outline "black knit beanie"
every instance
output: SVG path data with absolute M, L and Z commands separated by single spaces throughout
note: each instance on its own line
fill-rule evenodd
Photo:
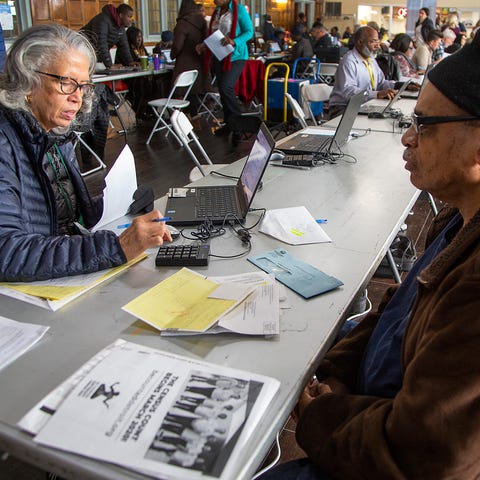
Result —
M 454 103 L 474 116 L 480 116 L 480 29 L 471 43 L 466 45 L 458 51 L 439 62 L 428 74 L 428 79 L 448 98 Z

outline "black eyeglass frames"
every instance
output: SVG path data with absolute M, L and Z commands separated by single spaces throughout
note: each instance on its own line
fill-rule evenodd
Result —
M 416 133 L 419 134 L 423 125 L 429 125 L 454 122 L 471 121 L 480 120 L 480 117 L 474 116 L 463 115 L 457 116 L 420 116 L 414 113 L 411 116 L 412 124 Z
M 36 70 L 34 72 L 54 78 L 58 80 L 60 84 L 60 89 L 63 94 L 67 95 L 74 94 L 79 88 L 84 95 L 92 94 L 95 86 L 92 82 L 79 83 L 74 79 L 70 77 L 62 76 L 40 71 Z

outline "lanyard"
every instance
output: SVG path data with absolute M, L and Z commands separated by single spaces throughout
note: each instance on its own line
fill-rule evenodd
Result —
M 370 79 L 372 90 L 375 90 L 375 82 L 373 70 L 372 69 L 371 60 L 370 58 L 368 59 L 364 59 L 363 62 L 367 68 L 368 71 L 370 76 Z

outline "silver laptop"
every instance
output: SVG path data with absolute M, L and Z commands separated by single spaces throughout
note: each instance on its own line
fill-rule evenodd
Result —
M 365 102 L 366 96 L 366 92 L 361 92 L 351 97 L 336 129 L 334 134 L 299 133 L 290 139 L 277 146 L 277 149 L 289 154 L 295 154 L 302 155 L 316 153 L 329 152 L 342 146 L 347 142 L 352 128 L 361 105 Z
M 423 80 L 419 91 L 406 91 L 402 93 L 401 97 L 403 98 L 418 99 L 419 95 L 424 88 L 425 86 L 428 82 L 428 73 L 434 68 L 436 64 L 432 63 L 427 68 L 423 77 Z
M 174 64 L 175 62 L 176 61 L 171 58 L 171 50 L 169 49 L 165 49 L 167 50 L 162 50 L 162 54 L 164 55 L 166 64 Z
M 237 220 L 244 223 L 255 194 L 259 186 L 275 144 L 274 140 L 267 127 L 262 123 L 252 148 L 236 185 L 204 186 L 194 186 L 182 188 L 173 188 L 169 190 L 167 203 L 165 211 L 167 216 L 172 218 L 167 222 L 172 225 L 198 225 L 208 220 L 216 224 L 220 224 Z
M 406 89 L 409 84 L 410 84 L 411 80 L 407 80 L 409 81 L 404 82 L 402 86 L 397 90 L 397 92 L 391 100 L 385 105 L 378 105 L 368 104 L 362 105 L 359 111 L 359 114 L 366 115 L 373 113 L 377 113 L 381 115 L 385 115 L 391 110 L 393 105 L 399 100 L 402 94 Z

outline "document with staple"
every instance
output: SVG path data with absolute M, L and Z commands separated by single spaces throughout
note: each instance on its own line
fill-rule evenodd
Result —
M 253 285 L 231 284 L 221 284 L 211 280 L 187 268 L 183 268 L 122 307 L 123 310 L 133 315 L 159 330 L 172 330 L 196 332 L 204 332 L 209 328 L 222 316 L 247 297 L 253 290 Z
M 103 191 L 103 211 L 101 219 L 91 230 L 95 231 L 119 218 L 124 216 L 127 212 L 133 200 L 133 195 L 137 188 L 136 172 L 133 154 L 128 145 L 125 146 L 105 178 L 105 187 Z
M 220 30 L 217 30 L 204 40 L 204 42 L 218 60 L 222 60 L 231 53 L 233 52 L 234 48 L 233 46 L 229 44 L 225 46 L 222 43 L 222 41 L 225 37 Z
M 247 258 L 250 262 L 268 273 L 273 273 L 277 280 L 305 298 L 310 298 L 337 288 L 343 284 L 340 280 L 328 275 L 311 265 L 296 258 L 283 249 L 278 249 Z
M 241 285 L 250 285 L 254 288 L 249 295 L 231 310 L 220 317 L 214 325 L 204 332 L 198 332 L 204 334 L 235 333 L 247 335 L 263 335 L 267 336 L 279 334 L 280 290 L 280 286 L 273 276 L 259 271 L 225 276 L 207 278 L 223 285 L 231 285 L 236 289 Z M 192 335 L 196 332 L 170 331 L 166 330 L 161 335 L 170 336 Z
M 40 340 L 50 327 L 47 326 L 37 325 L 29 323 L 19 322 L 0 316 L 0 370 L 4 368 L 15 360 L 28 350 Z
M 331 242 L 330 238 L 324 231 L 307 209 L 303 206 L 279 209 L 267 210 L 259 230 L 261 232 L 276 238 L 284 242 L 292 245 L 296 245 Z

